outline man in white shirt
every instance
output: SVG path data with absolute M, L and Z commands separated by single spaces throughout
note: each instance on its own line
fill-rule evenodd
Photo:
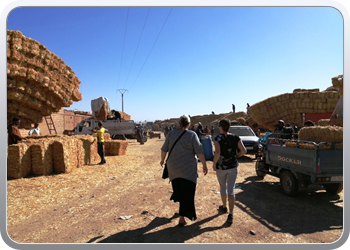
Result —
M 31 128 L 28 134 L 29 135 L 40 135 L 40 128 L 38 126 L 40 125 L 37 123 L 33 125 L 35 126 Z

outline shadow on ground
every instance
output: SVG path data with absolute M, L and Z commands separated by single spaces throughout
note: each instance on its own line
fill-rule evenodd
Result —
M 206 227 L 202 228 L 201 225 L 221 215 L 219 214 L 212 216 L 200 221 L 181 227 L 176 226 L 167 228 L 153 232 L 151 232 L 152 230 L 169 223 L 179 215 L 175 214 L 171 218 L 157 217 L 150 222 L 147 226 L 138 229 L 127 231 L 123 231 L 116 234 L 110 236 L 100 241 L 95 241 L 104 236 L 99 236 L 89 240 L 87 243 L 95 242 L 98 243 L 183 243 L 188 240 L 206 232 L 217 230 L 225 227 L 229 227 L 230 225 L 226 223 L 220 226 L 216 227 Z
M 279 182 L 262 182 L 260 177 L 247 177 L 244 182 L 237 184 L 243 192 L 236 194 L 236 206 L 260 222 L 272 231 L 279 232 L 289 233 L 293 235 L 312 233 L 335 229 L 341 229 L 343 224 L 343 208 L 336 205 L 339 200 L 340 196 L 323 192 L 319 192 L 322 186 L 312 186 L 303 191 L 299 192 L 297 196 L 293 197 L 286 196 L 280 189 Z

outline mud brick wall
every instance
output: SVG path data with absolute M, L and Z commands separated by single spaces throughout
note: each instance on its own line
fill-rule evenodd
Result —
M 73 130 L 76 125 L 82 120 L 89 118 L 91 115 L 90 113 L 86 112 L 86 114 L 78 114 L 72 111 L 64 110 L 62 107 L 58 112 L 52 113 L 52 118 L 56 129 L 58 134 L 62 134 L 66 130 Z M 41 132 L 41 135 L 49 135 L 50 133 L 45 118 L 43 118 L 43 122 L 39 123 L 39 127 Z M 20 129 L 22 136 L 28 136 L 29 129 Z

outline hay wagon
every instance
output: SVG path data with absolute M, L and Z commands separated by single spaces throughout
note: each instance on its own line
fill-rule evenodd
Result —
M 289 196 L 294 196 L 302 189 L 312 184 L 317 184 L 322 185 L 327 192 L 332 193 L 338 193 L 342 191 L 343 187 L 343 156 L 342 143 L 333 143 L 325 142 L 318 143 L 307 141 L 299 141 L 282 139 L 270 138 L 263 143 L 256 163 L 256 172 L 258 176 L 263 178 L 267 174 L 280 178 L 280 182 L 283 193 Z

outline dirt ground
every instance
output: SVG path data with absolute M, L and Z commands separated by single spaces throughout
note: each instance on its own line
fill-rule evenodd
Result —
M 195 201 L 197 216 L 196 222 L 187 220 L 188 224 L 184 228 L 177 227 L 178 217 L 178 203 L 169 200 L 172 190 L 170 181 L 161 179 L 162 169 L 159 164 L 161 147 L 164 141 L 163 134 L 161 139 L 151 138 L 143 146 L 131 139 L 125 156 L 106 156 L 107 165 L 87 165 L 68 174 L 34 177 L 7 181 L 7 226 L 9 238 L 18 243 L 333 243 L 341 237 L 343 230 L 343 191 L 338 195 L 327 194 L 320 186 L 311 186 L 294 197 L 288 197 L 281 192 L 278 178 L 267 176 L 263 180 L 256 176 L 254 167 L 255 161 L 251 155 L 240 158 L 239 174 L 236 189 L 236 202 L 233 225 L 224 223 L 228 215 L 219 213 L 217 209 L 220 204 L 219 188 L 215 174 L 211 167 L 212 163 L 208 161 L 209 172 L 205 177 L 201 171 L 203 167 L 198 163 L 199 175 Z

